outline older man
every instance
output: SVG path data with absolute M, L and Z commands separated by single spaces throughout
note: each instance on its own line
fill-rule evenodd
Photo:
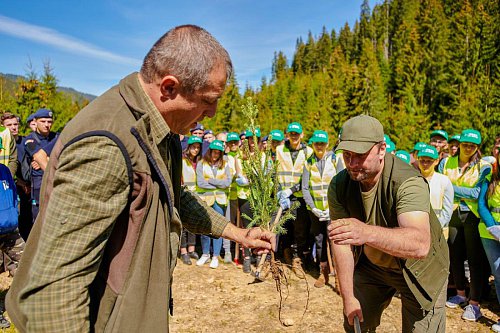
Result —
M 172 310 L 170 286 L 179 248 L 179 237 L 183 226 L 192 232 L 228 238 L 263 252 L 271 250 L 275 241 L 274 236 L 257 228 L 246 230 L 237 228 L 207 206 L 196 196 L 180 187 L 182 166 L 179 134 L 187 132 L 206 116 L 213 117 L 220 97 L 232 72 L 232 64 L 226 50 L 204 29 L 189 25 L 174 28 L 160 38 L 145 57 L 140 73 L 132 73 L 84 109 L 66 126 L 52 152 L 42 188 L 40 213 L 29 240 L 16 277 L 8 294 L 7 310 L 19 331 L 74 332 L 168 332 L 168 309 Z
M 401 292 L 402 306 L 402 332 L 445 332 L 445 312 L 444 308 L 449 262 L 447 245 L 438 220 L 430 205 L 429 190 L 425 179 L 410 166 L 386 152 L 383 127 L 378 120 L 369 116 L 361 115 L 348 120 L 343 126 L 337 148 L 342 150 L 346 168 L 333 179 L 328 192 L 330 212 L 332 220 L 328 228 L 329 235 L 334 253 L 344 307 L 344 329 L 352 332 L 354 318 L 359 317 L 363 332 L 374 331 L 379 324 L 382 312 L 389 304 L 396 291 Z

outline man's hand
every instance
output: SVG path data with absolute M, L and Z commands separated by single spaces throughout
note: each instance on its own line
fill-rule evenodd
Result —
M 339 245 L 362 245 L 368 242 L 369 236 L 369 230 L 367 230 L 370 226 L 354 218 L 345 218 L 332 221 L 328 228 L 328 236 L 330 240 Z
M 32 160 L 31 165 L 34 170 L 38 170 L 41 169 L 40 165 L 35 161 L 33 161 Z
M 230 223 L 229 222 L 223 232 L 222 237 L 228 239 L 232 240 L 240 244 L 246 248 L 252 248 L 258 254 L 263 254 L 268 253 L 271 251 L 275 251 L 276 247 L 276 235 L 269 231 L 265 231 L 259 227 L 248 229 L 239 228 Z
M 344 313 L 348 319 L 348 322 L 350 326 L 354 326 L 354 317 L 357 316 L 360 322 L 363 322 L 363 316 L 360 304 L 358 300 L 353 296 L 354 297 L 343 298 L 344 309 Z

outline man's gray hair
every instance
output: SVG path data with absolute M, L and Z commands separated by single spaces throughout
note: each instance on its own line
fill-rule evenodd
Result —
M 174 75 L 181 83 L 182 89 L 188 93 L 192 93 L 206 86 L 209 73 L 217 66 L 225 66 L 226 70 L 227 80 L 231 77 L 233 70 L 232 63 L 228 53 L 216 39 L 203 28 L 193 25 L 184 25 L 173 28 L 163 35 L 153 46 L 144 59 L 140 72 L 143 80 L 147 83 L 152 83 L 155 79 L 162 78 L 166 75 Z

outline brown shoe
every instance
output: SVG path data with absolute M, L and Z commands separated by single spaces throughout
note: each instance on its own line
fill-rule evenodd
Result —
M 320 276 L 323 276 L 324 282 L 326 284 L 330 283 L 329 282 L 329 279 L 330 269 L 327 262 L 324 263 L 320 263 L 320 269 L 321 267 Z
M 320 275 L 316 281 L 315 280 L 314 287 L 319 288 L 321 288 L 325 286 L 325 278 L 323 274 L 320 274 Z

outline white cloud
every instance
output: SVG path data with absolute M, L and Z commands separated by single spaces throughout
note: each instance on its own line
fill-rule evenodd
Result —
M 0 15 L 0 33 L 2 33 L 16 37 L 33 41 L 44 44 L 53 46 L 59 49 L 76 54 L 88 56 L 110 62 L 136 66 L 140 66 L 141 61 L 133 58 L 121 56 L 105 50 L 88 43 L 66 35 L 52 29 L 34 25 L 13 19 Z

